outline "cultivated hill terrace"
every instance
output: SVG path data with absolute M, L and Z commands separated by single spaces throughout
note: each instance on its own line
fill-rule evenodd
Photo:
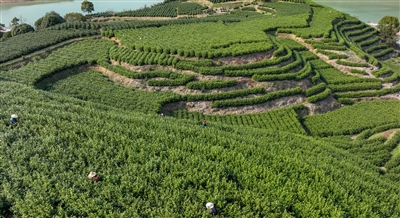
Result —
M 0 42 L 0 103 L 2 121 L 0 139 L 0 215 L 9 217 L 209 217 L 208 211 L 204 209 L 206 202 L 214 202 L 219 217 L 400 217 L 399 199 L 400 195 L 400 98 L 400 59 L 396 57 L 398 51 L 382 42 L 377 30 L 346 14 L 308 0 L 298 0 L 265 2 L 212 0 L 208 1 L 169 1 L 133 11 L 86 14 L 87 22 L 66 22 L 36 31 L 13 36 Z M 20 121 L 12 129 L 8 125 L 9 115 L 17 113 Z M 90 171 L 98 172 L 100 181 L 93 183 L 86 179 Z M 200 125 L 205 118 L 207 127 Z

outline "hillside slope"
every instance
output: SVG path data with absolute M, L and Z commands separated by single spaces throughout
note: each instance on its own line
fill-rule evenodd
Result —
M 129 112 L 33 89 L 17 83 L 0 81 L 2 117 L 5 121 L 10 113 L 18 113 L 21 119 L 17 127 L 12 129 L 2 125 L 0 143 L 1 209 L 3 215 L 11 213 L 19 217 L 52 217 L 56 216 L 79 217 L 204 217 L 208 213 L 202 209 L 207 201 L 215 202 L 220 217 L 384 217 L 396 217 L 400 215 L 400 207 L 396 203 L 400 193 L 399 184 L 385 178 L 377 168 L 326 143 L 304 136 L 281 132 L 261 131 L 253 129 L 211 125 L 205 128 L 188 121 Z M 101 181 L 97 183 L 90 183 L 85 176 L 91 171 L 99 172 Z
M 380 41 L 378 32 L 351 16 L 307 0 L 290 0 L 275 2 L 243 2 L 214 0 L 207 4 L 210 8 L 194 3 L 171 1 L 135 11 L 97 13 L 88 15 L 89 22 L 66 22 L 43 30 L 11 37 L 0 42 L 0 120 L 0 216 L 9 217 L 209 217 L 204 207 L 207 201 L 215 204 L 220 217 L 400 217 L 399 195 L 400 167 L 400 123 L 397 115 L 400 111 L 400 59 L 394 59 L 396 52 Z M 8 127 L 10 114 L 19 114 L 19 123 L 13 128 Z M 92 170 L 101 175 L 98 183 L 88 181 L 87 176 Z M 207 119 L 207 128 L 200 125 L 203 119 Z M 92 22 L 105 19 L 111 22 Z

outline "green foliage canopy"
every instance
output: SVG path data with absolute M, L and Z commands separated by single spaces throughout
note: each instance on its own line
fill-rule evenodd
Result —
M 18 25 L 19 25 L 19 21 L 21 20 L 16 17 L 14 17 L 11 22 L 11 26 L 14 27 Z
M 94 8 L 94 4 L 91 2 L 87 0 L 84 0 L 81 5 L 81 9 L 83 12 L 90 13 L 95 10 Z
M 27 24 L 23 23 L 25 24 L 21 24 L 13 27 L 11 31 L 11 35 L 14 36 L 30 32 L 33 32 L 34 30 L 34 29 L 31 25 Z
M 64 17 L 64 18 L 67 22 L 82 21 L 86 21 L 86 17 L 80 13 L 76 13 L 72 12 L 71 13 L 67 13 Z
M 54 11 L 53 11 L 46 13 L 45 16 L 44 16 L 40 18 L 35 22 L 35 26 L 36 30 L 44 29 L 45 28 L 56 25 L 67 21 L 57 13 Z
M 380 20 L 378 24 L 378 28 L 380 31 L 380 35 L 383 41 L 384 41 L 389 45 L 393 45 L 396 41 L 395 34 L 399 31 L 400 27 L 399 21 L 397 17 L 389 16 L 385 16 Z

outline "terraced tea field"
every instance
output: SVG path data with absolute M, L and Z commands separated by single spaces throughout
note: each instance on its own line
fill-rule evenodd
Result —
M 145 9 L 114 13 L 107 12 L 87 15 L 87 22 L 67 22 L 39 31 L 14 36 L 0 42 L 0 99 L 1 117 L 7 124 L 0 127 L 0 215 L 9 217 L 208 217 L 208 212 L 202 208 L 208 202 L 215 203 L 219 217 L 399 217 L 400 139 L 400 104 L 399 63 L 396 50 L 383 43 L 376 30 L 353 17 L 309 0 L 290 0 L 275 2 L 198 1 L 188 2 L 167 1 Z M 16 127 L 8 128 L 8 115 L 18 113 L 20 120 Z M 85 179 L 89 171 L 96 171 L 100 176 L 100 182 L 92 183 Z M 201 123 L 205 118 L 208 126 L 202 127 Z

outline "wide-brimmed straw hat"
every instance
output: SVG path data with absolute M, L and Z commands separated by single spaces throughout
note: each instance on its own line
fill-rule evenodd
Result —
M 18 115 L 17 114 L 13 114 L 12 113 L 11 118 L 18 118 Z
M 206 208 L 210 208 L 208 209 L 213 208 L 214 208 L 214 204 L 210 202 L 209 202 L 206 204 Z
M 95 172 L 90 172 L 88 176 L 89 179 L 91 179 L 97 176 L 97 173 Z

